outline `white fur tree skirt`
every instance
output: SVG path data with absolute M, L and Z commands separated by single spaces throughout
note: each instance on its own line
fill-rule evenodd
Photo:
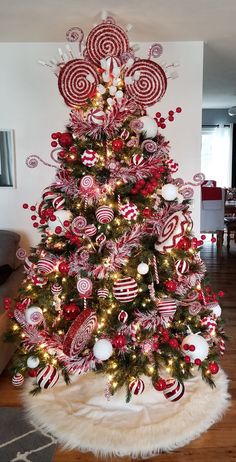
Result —
M 91 451 L 98 455 L 113 455 L 139 457 L 146 457 L 156 454 L 161 451 L 167 451 L 175 449 L 186 444 L 198 436 L 221 418 L 229 403 L 229 396 L 227 390 L 227 378 L 222 370 L 215 376 L 216 388 L 212 389 L 197 376 L 186 383 L 184 396 L 177 402 L 168 402 L 161 392 L 157 392 L 146 378 L 145 389 L 142 395 L 134 396 L 129 404 L 125 402 L 125 391 L 117 392 L 108 402 L 104 395 L 106 380 L 103 376 L 91 373 L 78 377 L 73 377 L 71 384 L 67 387 L 63 380 L 50 390 L 43 390 L 40 395 L 34 397 L 28 393 L 32 384 L 30 380 L 26 385 L 23 394 L 24 403 L 30 419 L 56 436 L 64 448 L 85 451 Z

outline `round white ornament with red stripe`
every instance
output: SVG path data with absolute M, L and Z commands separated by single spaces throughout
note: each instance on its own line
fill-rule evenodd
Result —
M 51 287 L 51 293 L 56 296 L 59 296 L 62 291 L 62 286 L 60 284 L 56 283 L 54 283 Z
M 201 325 L 206 327 L 207 328 L 207 332 L 209 332 L 209 334 L 214 335 L 216 330 L 217 324 L 215 318 L 214 320 L 211 316 L 207 316 L 201 319 Z
M 217 302 L 210 302 L 212 303 L 208 303 L 206 307 L 207 309 L 211 310 L 212 314 L 216 317 L 222 316 L 221 315 L 222 310 L 220 306 Z
M 121 310 L 119 314 L 118 315 L 118 319 L 121 323 L 125 324 L 128 319 L 128 314 L 125 310 Z
M 144 383 L 142 379 L 133 379 L 129 384 L 129 388 L 130 392 L 134 395 L 139 395 L 143 393 L 145 387 Z
M 163 392 L 165 398 L 169 401 L 170 401 L 174 402 L 179 400 L 184 394 L 185 388 L 184 390 L 184 385 L 174 378 L 172 378 L 166 380 L 166 387 L 164 391 Z
M 84 230 L 84 232 L 87 236 L 91 237 L 95 235 L 96 235 L 97 231 L 97 229 L 95 225 L 91 224 L 92 225 L 87 225 Z
M 12 378 L 12 382 L 13 386 L 18 387 L 22 386 L 24 382 L 24 376 L 22 374 L 18 373 L 16 373 Z
M 82 153 L 81 158 L 83 165 L 84 165 L 88 167 L 92 167 L 97 163 L 98 159 L 98 155 L 96 151 L 89 149 L 87 149 Z
M 96 217 L 99 223 L 105 224 L 109 223 L 113 220 L 114 216 L 114 212 L 111 207 L 107 206 L 103 205 L 105 206 L 100 206 L 96 211 Z
M 103 125 L 105 118 L 105 112 L 100 109 L 93 109 L 95 110 L 90 110 L 92 111 L 88 114 L 87 119 L 89 123 L 101 126 Z
M 43 316 L 43 312 L 41 308 L 37 306 L 31 306 L 25 310 L 25 318 L 27 323 L 31 325 L 37 325 L 42 323 L 44 318 Z
M 37 375 L 36 377 L 36 381 L 40 388 L 46 389 L 51 388 L 56 384 L 59 378 L 59 373 L 57 369 L 52 365 L 47 365 L 47 366 L 39 370 Z
M 134 300 L 136 297 L 138 293 L 138 286 L 136 280 L 131 277 L 124 277 L 126 278 L 119 279 L 114 283 L 113 288 L 113 294 L 116 299 L 122 303 L 128 303 Z
M 38 260 L 37 267 L 39 272 L 46 275 L 51 273 L 54 271 L 57 261 L 56 257 L 54 255 L 48 254 Z
M 132 203 L 127 203 L 129 204 L 122 205 L 119 210 L 120 214 L 122 215 L 124 219 L 129 220 L 136 220 L 138 215 L 138 209 L 136 205 Z
M 100 288 L 99 290 L 98 288 L 97 294 L 99 298 L 105 299 L 107 298 L 109 294 L 109 290 L 106 288 Z
M 168 298 L 161 300 L 157 305 L 158 313 L 160 314 L 161 318 L 165 318 L 167 321 L 173 319 L 174 316 L 177 308 L 176 302 L 175 300 L 170 298 Z
M 189 270 L 189 262 L 185 260 L 178 260 L 175 264 L 176 272 L 180 275 L 182 275 L 188 272 Z
M 133 154 L 132 158 L 132 162 L 134 166 L 135 165 L 137 166 L 142 164 L 144 160 L 144 156 L 142 154 L 136 153 L 137 154 Z
M 65 199 L 61 196 L 57 196 L 59 197 L 54 198 L 52 202 L 53 208 L 57 210 L 62 209 L 63 209 L 64 203 L 65 203 Z

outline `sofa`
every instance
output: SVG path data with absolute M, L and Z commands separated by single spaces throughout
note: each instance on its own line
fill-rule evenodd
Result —
M 12 231 L 0 230 L 0 375 L 9 361 L 15 349 L 14 344 L 4 342 L 4 336 L 9 327 L 9 319 L 4 307 L 4 298 L 8 297 L 13 298 L 16 296 L 21 283 L 24 277 L 23 266 L 17 259 L 16 252 L 19 246 L 20 239 L 20 235 Z

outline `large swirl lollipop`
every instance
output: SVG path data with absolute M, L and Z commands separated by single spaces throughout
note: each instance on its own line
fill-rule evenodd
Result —
M 119 26 L 115 24 L 108 22 L 103 22 L 92 29 L 87 38 L 86 45 L 86 55 L 91 61 L 97 65 L 99 65 L 101 59 L 106 57 L 111 56 L 119 57 L 120 55 L 129 51 L 129 43 L 127 35 L 125 31 Z
M 140 59 L 133 64 L 126 72 L 125 78 L 129 77 L 133 78 L 133 83 L 126 83 L 126 90 L 130 97 L 131 97 L 139 104 L 143 106 L 151 106 L 153 105 L 162 98 L 166 91 L 167 85 L 167 78 L 165 73 L 161 66 L 154 62 L 150 60 L 144 59 Z
M 88 308 L 81 312 L 72 324 L 67 333 L 64 340 L 63 351 L 66 355 L 70 357 L 74 357 L 78 355 L 85 347 L 88 343 L 96 326 L 97 322 L 97 318 L 95 312 Z
M 91 63 L 83 59 L 73 59 L 66 63 L 61 70 L 58 79 L 58 84 L 59 90 L 65 101 L 68 106 L 73 107 L 85 104 L 87 100 L 96 90 L 97 85 L 99 81 L 99 78 L 96 70 Z

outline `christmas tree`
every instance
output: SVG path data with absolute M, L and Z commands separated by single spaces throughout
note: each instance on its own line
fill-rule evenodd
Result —
M 69 44 L 65 55 L 60 51 L 60 61 L 49 63 L 58 78 L 58 86 L 66 104 L 71 108 L 70 119 L 65 131 L 52 134 L 52 153 L 58 164 L 55 180 L 43 193 L 41 202 L 36 205 L 23 204 L 23 208 L 32 210 L 33 226 L 41 231 L 41 241 L 25 260 L 25 277 L 17 300 L 5 299 L 5 307 L 13 321 L 9 335 L 18 345 L 14 366 L 13 385 L 22 385 L 25 376 L 33 377 L 32 393 L 55 386 L 61 375 L 69 384 L 71 375 L 93 372 L 107 376 L 107 395 L 114 395 L 119 388 L 126 387 L 128 402 L 132 396 L 145 392 L 144 376 L 148 376 L 155 389 L 171 401 L 178 401 L 184 395 L 184 383 L 200 370 L 203 380 L 214 386 L 213 376 L 219 371 L 218 359 L 224 351 L 224 333 L 218 300 L 222 293 L 215 294 L 205 280 L 205 266 L 198 253 L 205 237 L 200 240 L 193 236 L 190 203 L 193 193 L 192 184 L 173 177 L 179 166 L 171 159 L 169 144 L 160 131 L 183 110 L 179 107 L 169 111 L 167 118 L 157 112 L 155 118 L 148 116 L 147 109 L 162 99 L 167 89 L 167 71 L 155 61 L 162 55 L 161 44 L 153 44 L 146 59 L 137 58 L 124 30 L 108 17 L 92 29 L 83 47 L 83 34 L 80 28 L 72 28 L 67 35 L 68 41 L 77 41 L 79 45 L 79 57 L 75 57 Z M 199 174 L 194 177 L 196 186 L 201 184 L 203 176 Z

